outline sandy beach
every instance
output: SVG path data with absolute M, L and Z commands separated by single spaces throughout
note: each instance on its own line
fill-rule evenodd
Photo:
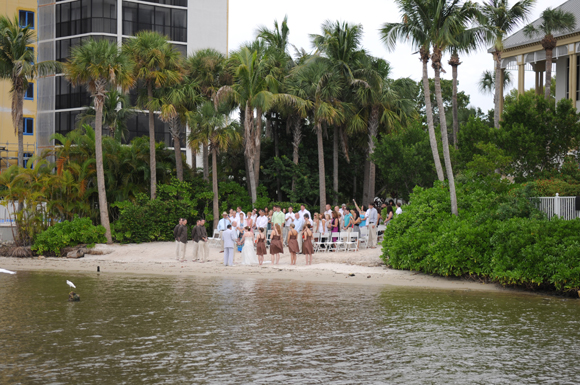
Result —
M 43 270 L 79 272 L 96 272 L 99 266 L 101 274 L 112 273 L 151 275 L 212 276 L 246 278 L 297 280 L 370 285 L 387 285 L 459 290 L 502 291 L 509 290 L 495 284 L 486 284 L 454 278 L 435 277 L 416 272 L 395 270 L 386 267 L 380 258 L 381 252 L 380 248 L 363 250 L 356 252 L 318 253 L 314 254 L 313 265 L 305 266 L 305 257 L 299 254 L 297 266 L 290 265 L 290 255 L 286 248 L 278 266 L 268 262 L 261 266 L 250 266 L 238 265 L 242 255 L 236 251 L 234 258 L 234 267 L 223 266 L 223 255 L 219 248 L 211 247 L 208 261 L 204 263 L 193 262 L 191 244 L 189 243 L 186 262 L 180 263 L 175 258 L 175 242 L 157 242 L 145 244 L 109 245 L 97 244 L 94 249 L 103 255 L 86 255 L 82 258 L 76 259 L 42 257 L 26 258 L 14 258 L 0 257 L 0 267 L 16 271 Z M 269 261 L 269 254 L 264 260 Z

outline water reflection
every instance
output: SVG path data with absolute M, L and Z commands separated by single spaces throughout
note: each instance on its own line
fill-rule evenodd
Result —
M 0 383 L 325 383 L 341 384 L 364 383 L 574 383 L 578 377 L 580 302 L 555 298 L 545 299 L 540 296 L 373 287 L 288 281 L 176 277 L 143 277 L 111 275 L 63 275 L 55 273 L 20 273 L 16 276 L 0 276 Z M 74 280 L 82 299 L 80 303 L 67 303 L 66 279 Z

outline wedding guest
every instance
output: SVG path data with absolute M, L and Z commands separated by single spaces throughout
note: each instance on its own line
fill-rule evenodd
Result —
M 350 234 L 352 231 L 352 226 L 351 224 L 352 216 L 350 212 L 348 212 L 345 208 L 344 212 L 342 224 L 343 228 L 343 231 L 347 232 L 347 238 L 344 240 L 345 242 L 350 240 Z
M 325 217 L 325 232 L 331 232 L 332 230 L 332 211 L 330 214 L 326 214 Z
M 218 230 L 219 231 L 221 243 L 222 251 L 221 249 L 220 253 L 224 253 L 224 243 L 223 232 L 228 229 L 227 228 L 228 225 L 231 225 L 231 222 L 228 217 L 228 214 L 224 211 L 222 214 L 222 218 L 218 223 L 217 231 Z
M 357 233 L 359 234 L 358 239 L 358 244 L 360 248 L 360 230 L 359 226 L 361 221 L 361 219 L 357 211 L 351 208 L 351 212 L 352 218 L 350 223 L 352 224 L 352 231 Z
M 304 205 L 299 206 L 301 207 L 300 211 L 297 213 L 299 213 L 301 218 L 304 219 L 304 215 L 307 214 L 308 214 L 309 217 L 311 217 L 311 215 L 309 211 L 307 210 L 306 209 Z
M 307 225 L 308 224 L 310 224 L 312 227 L 312 222 L 310 218 L 309 214 L 305 214 L 303 220 L 304 218 L 304 223 L 303 227 Z
M 304 220 L 301 218 L 299 213 L 297 213 L 296 212 L 294 221 L 295 229 L 298 233 L 298 238 L 299 252 L 303 251 L 302 250 L 302 246 L 303 240 L 302 235 L 302 231 L 304 223 Z
M 192 247 L 192 261 L 194 261 L 198 260 L 201 254 L 203 254 L 203 250 L 199 250 L 201 245 L 198 243 L 202 241 L 202 235 L 200 225 L 200 220 L 196 220 L 196 224 L 193 228 L 192 233 L 192 238 L 193 242 Z
M 340 223 L 338 210 L 332 212 L 332 222 L 331 231 L 335 236 L 335 232 L 337 236 L 332 238 L 332 242 L 336 242 L 338 239 L 339 229 Z
M 296 265 L 296 262 L 297 258 L 296 254 L 299 253 L 299 247 L 297 237 L 298 239 L 298 233 L 295 229 L 295 225 L 292 223 L 289 227 L 288 237 L 287 238 L 287 242 L 291 258 L 291 265 Z
M 367 220 L 367 224 L 369 236 L 368 244 L 371 249 L 376 248 L 377 244 L 377 238 L 378 236 L 377 231 L 378 215 L 377 211 L 374 207 L 374 201 L 369 204 L 369 214 Z
M 257 243 L 256 252 L 258 256 L 259 265 L 262 265 L 264 260 L 264 255 L 267 254 L 265 240 L 266 242 L 266 237 L 264 233 L 264 229 L 265 228 L 261 227 L 259 229 L 259 233 L 257 237 Z
M 264 215 L 267 219 L 268 220 L 267 225 L 267 229 L 268 231 L 272 230 L 271 221 L 271 213 L 267 206 L 266 208 L 265 206 L 264 211 Z
M 332 213 L 331 205 L 330 204 L 326 204 L 324 214 L 327 215 L 331 215 Z
M 290 224 L 292 224 L 294 220 L 295 213 L 293 213 L 293 207 L 289 205 L 287 213 L 285 215 L 285 225 L 283 229 L 284 237 L 284 239 L 287 239 L 288 232 L 290 227 Z
M 320 223 L 320 215 L 316 212 L 315 211 L 312 222 L 312 227 L 313 233 L 319 232 L 318 231 Z M 318 241 L 317 237 L 314 241 Z
M 258 217 L 256 209 L 253 209 L 252 212 L 251 218 L 253 226 L 253 229 L 257 230 L 256 229 L 258 228 L 256 224 L 257 217 Z
M 281 239 L 281 229 L 279 225 L 275 225 L 271 233 L 270 252 L 272 260 L 272 264 L 278 264 L 280 259 L 280 254 L 283 253 L 283 247 Z
M 188 241 L 187 220 L 182 218 L 182 222 L 176 233 L 177 239 L 178 240 L 180 244 L 179 261 L 181 262 L 185 262 L 186 247 Z
M 396 205 L 397 209 L 396 207 L 396 213 L 395 211 L 396 215 L 397 215 L 401 214 L 403 211 L 401 207 L 401 202 L 399 201 L 397 201 Z
M 366 211 L 364 205 L 362 205 L 359 209 L 359 207 L 354 199 L 353 200 L 353 201 L 358 212 L 361 220 L 359 227 L 362 228 L 366 226 Z
M 198 246 L 198 253 L 200 261 L 200 263 L 204 263 L 206 262 L 209 255 L 209 245 L 206 227 L 205 226 L 205 219 L 201 219 L 200 222 L 201 240 L 199 245 Z
M 247 224 L 252 230 L 255 227 L 253 221 L 252 217 L 251 212 L 247 212 L 246 218 Z
M 306 265 L 311 265 L 312 263 L 313 250 L 312 237 L 313 235 L 311 229 L 311 225 L 307 224 L 305 227 L 304 233 L 305 237 L 303 245 L 303 254 L 305 254 L 306 260 Z
M 285 215 L 281 212 L 281 207 L 276 205 L 275 207 L 274 205 L 274 211 L 272 215 L 272 224 L 275 226 L 277 223 L 280 227 L 280 228 L 284 227 L 285 219 Z
M 261 228 L 267 229 L 268 227 L 268 218 L 264 215 L 264 211 L 262 210 L 260 210 L 259 215 L 256 220 L 256 227 L 258 228 L 263 227 Z
M 183 218 L 179 218 L 178 224 L 175 226 L 174 231 L 174 237 L 176 244 L 176 260 L 179 260 L 180 254 L 180 244 L 177 233 L 179 228 L 182 224 Z
M 339 210 L 340 214 L 344 216 L 346 214 L 350 212 L 347 208 L 346 204 L 344 202 L 341 206 L 341 208 Z

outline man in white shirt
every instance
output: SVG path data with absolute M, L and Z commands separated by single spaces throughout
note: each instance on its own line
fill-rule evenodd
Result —
M 263 210 L 260 210 L 258 218 L 256 220 L 256 226 L 258 229 L 263 228 L 265 229 L 263 230 L 267 230 L 268 222 L 268 217 L 265 216 Z
M 374 202 L 369 203 L 369 208 L 367 212 L 368 213 L 367 217 L 368 217 L 367 225 L 368 229 L 368 244 L 369 248 L 376 248 L 377 244 L 377 233 L 378 217 L 378 213 L 374 206 Z
M 346 204 L 343 203 L 340 208 L 339 211 L 342 217 L 344 218 L 344 215 L 349 213 L 348 212 L 346 205 Z
M 302 252 L 302 245 L 303 243 L 302 232 L 304 224 L 304 219 L 299 215 L 301 214 L 297 213 L 295 215 L 294 226 L 295 224 L 295 229 L 298 233 L 297 239 L 299 247 L 299 251 Z M 304 207 L 303 205 L 302 208 Z
M 325 216 L 327 214 L 332 216 L 332 211 L 331 206 L 330 204 L 326 204 L 325 210 L 324 212 Z
M 396 210 L 396 214 L 398 215 L 402 213 L 403 212 L 401 207 L 401 203 L 399 202 L 397 202 L 396 205 L 397 209 Z
M 283 230 L 283 244 L 287 244 L 288 233 L 290 228 L 290 224 L 292 224 L 294 220 L 295 213 L 293 213 L 293 208 L 291 205 L 288 209 L 288 211 L 285 215 L 285 222 Z
M 237 207 L 237 209 L 234 215 L 233 220 L 234 221 L 239 225 L 241 225 L 241 219 L 240 215 L 241 211 L 241 207 Z
M 308 214 L 310 219 L 312 217 L 310 212 L 307 210 L 306 210 L 304 205 L 301 205 L 301 210 L 297 213 L 299 214 L 301 219 L 303 220 L 304 218 L 304 214 Z
M 228 225 L 231 225 L 231 221 L 229 220 L 228 216 L 229 215 L 225 212 L 222 213 L 222 218 L 218 223 L 217 231 L 218 230 L 220 234 L 220 235 L 222 250 L 221 252 L 224 252 L 224 245 L 223 232 L 228 229 L 227 228 Z
M 253 209 L 251 217 L 252 223 L 252 227 L 253 229 L 257 229 L 256 222 L 258 216 L 257 213 L 256 209 Z

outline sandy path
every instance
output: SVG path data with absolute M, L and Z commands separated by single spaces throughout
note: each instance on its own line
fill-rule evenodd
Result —
M 267 263 L 261 266 L 242 266 L 224 267 L 223 262 L 223 255 L 218 248 L 211 247 L 208 262 L 200 263 L 191 261 L 192 255 L 191 241 L 187 251 L 187 262 L 179 263 L 175 258 L 175 244 L 171 242 L 155 242 L 146 244 L 112 245 L 97 245 L 95 249 L 108 253 L 104 255 L 88 255 L 80 259 L 52 258 L 36 258 L 24 259 L 0 257 L 0 267 L 12 270 L 41 270 L 95 272 L 99 265 L 101 273 L 121 273 L 155 275 L 206 276 L 214 276 L 248 278 L 283 279 L 375 285 L 387 285 L 462 290 L 507 291 L 500 286 L 449 278 L 435 277 L 415 272 L 395 270 L 385 267 L 380 258 L 381 252 L 379 248 L 363 250 L 358 252 L 315 253 L 312 266 L 306 266 L 304 255 L 298 255 L 298 265 L 294 266 L 290 265 L 290 256 L 286 248 L 278 266 Z M 236 251 L 233 264 L 240 263 L 241 254 Z

